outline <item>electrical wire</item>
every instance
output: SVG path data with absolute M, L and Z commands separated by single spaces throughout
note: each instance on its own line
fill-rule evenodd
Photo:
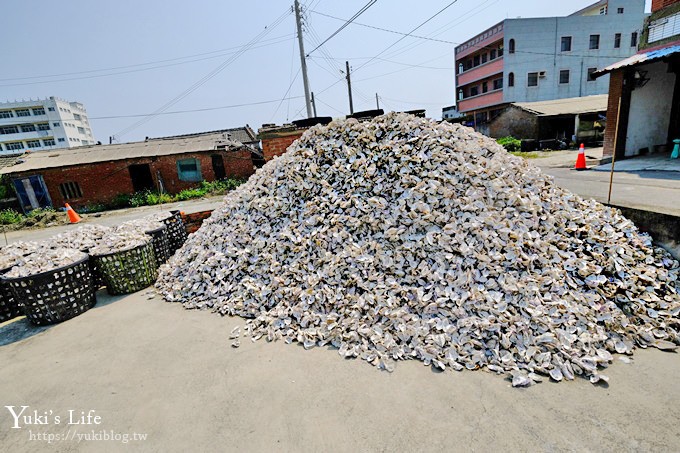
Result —
M 308 56 L 321 47 L 327 42 L 337 35 L 349 25 L 357 18 L 365 12 L 377 2 L 377 0 L 371 0 L 358 11 L 340 27 L 327 38 L 316 47 L 312 51 L 308 52 L 306 56 Z

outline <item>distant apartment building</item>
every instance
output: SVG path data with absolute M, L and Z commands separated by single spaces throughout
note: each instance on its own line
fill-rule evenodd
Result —
M 0 103 L 0 155 L 10 155 L 53 149 L 96 144 L 85 108 L 81 103 L 66 101 L 55 97 L 51 97 L 47 99 Z
M 460 113 L 471 115 L 475 125 L 482 125 L 499 114 L 509 103 L 542 101 L 602 94 L 608 93 L 609 81 L 606 77 L 598 78 L 593 76 L 598 69 L 636 53 L 641 30 L 646 16 L 644 12 L 645 0 L 602 0 L 565 17 L 506 19 L 455 48 L 457 106 Z

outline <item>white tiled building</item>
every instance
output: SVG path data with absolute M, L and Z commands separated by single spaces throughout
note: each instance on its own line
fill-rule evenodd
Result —
M 91 145 L 96 143 L 89 122 L 85 108 L 81 103 L 67 101 L 54 97 L 46 99 L 16 102 L 0 103 L 0 155 L 7 155 L 20 154 L 27 151 L 31 152 L 85 145 Z

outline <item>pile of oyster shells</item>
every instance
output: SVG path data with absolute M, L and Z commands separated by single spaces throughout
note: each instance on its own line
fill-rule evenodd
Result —
M 48 241 L 55 246 L 69 248 L 84 251 L 88 251 L 104 240 L 114 230 L 108 226 L 93 224 L 86 224 L 68 231 L 54 236 Z
M 44 247 L 41 243 L 35 242 L 18 241 L 14 243 L 6 245 L 0 248 L 0 270 L 7 270 L 21 263 L 25 257 L 39 250 Z
M 78 250 L 60 247 L 53 248 L 47 247 L 44 247 L 31 253 L 18 260 L 10 270 L 4 276 L 11 278 L 25 277 L 71 265 L 87 257 L 86 254 Z
M 89 250 L 91 255 L 105 255 L 132 249 L 149 243 L 151 242 L 151 237 L 136 229 L 130 228 L 117 228 L 106 236 L 106 240 L 101 241 Z
M 124 222 L 117 228 L 123 230 L 133 230 L 138 232 L 143 233 L 154 231 L 163 228 L 164 224 L 159 220 L 157 220 L 160 214 L 152 214 L 140 219 L 136 219 Z M 165 218 L 168 218 L 167 214 Z
M 555 185 L 553 179 L 523 159 L 511 155 L 491 139 L 460 125 L 434 122 L 404 114 L 389 114 L 364 123 L 351 119 L 311 128 L 281 157 L 265 165 L 248 182 L 229 194 L 222 205 L 162 268 L 157 287 L 168 301 L 249 318 L 242 332 L 254 339 L 294 341 L 306 347 L 334 345 L 342 357 L 357 357 L 391 371 L 398 360 L 415 359 L 440 369 L 485 369 L 511 376 L 513 385 L 526 386 L 547 377 L 556 381 L 582 376 L 594 383 L 609 379 L 601 371 L 613 362 L 613 353 L 629 355 L 637 348 L 675 349 L 680 342 L 679 263 L 615 209 L 582 198 Z

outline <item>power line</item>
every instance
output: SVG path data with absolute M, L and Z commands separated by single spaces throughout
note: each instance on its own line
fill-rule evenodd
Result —
M 339 33 L 357 18 L 361 15 L 377 2 L 377 0 L 371 0 L 358 11 L 340 27 L 327 38 L 320 44 L 306 55 L 307 57 Z

